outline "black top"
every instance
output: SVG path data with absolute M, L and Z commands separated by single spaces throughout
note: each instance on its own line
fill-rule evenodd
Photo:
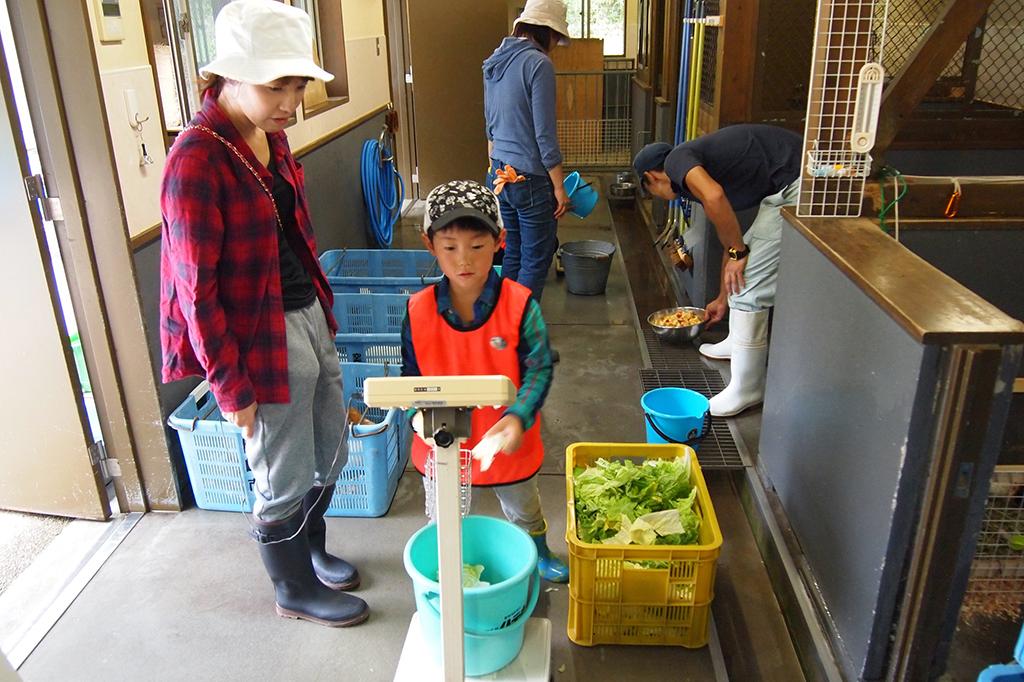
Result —
M 765 198 L 780 191 L 799 177 L 803 144 L 801 135 L 779 127 L 757 124 L 739 124 L 726 127 L 677 146 L 666 157 L 664 167 L 675 191 L 687 199 L 696 200 L 685 183 L 685 175 L 696 166 L 702 166 L 712 178 L 721 185 L 734 210 L 742 210 L 756 206 Z
M 291 238 L 296 238 L 297 226 L 295 220 L 295 190 L 281 175 L 275 163 L 270 169 L 273 177 L 272 191 L 279 215 L 282 221 L 283 230 L 278 239 L 281 286 L 283 307 L 286 312 L 303 308 L 311 304 L 317 298 L 310 275 L 301 262 L 290 242 Z

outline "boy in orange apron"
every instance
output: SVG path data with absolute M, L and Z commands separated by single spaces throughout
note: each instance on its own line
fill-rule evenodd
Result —
M 427 197 L 423 231 L 424 244 L 435 256 L 444 275 L 442 281 L 411 296 L 402 332 L 404 376 L 457 375 L 505 375 L 517 386 L 517 400 L 508 408 L 481 407 L 472 412 L 472 434 L 462 447 L 473 449 L 483 438 L 492 438 L 503 445 L 488 467 L 473 460 L 472 485 L 493 487 L 507 519 L 531 534 L 538 548 L 538 567 L 543 578 L 553 582 L 568 582 L 568 566 L 549 551 L 546 540 L 547 524 L 542 511 L 536 477 L 543 460 L 543 446 L 540 435 L 540 411 L 552 380 L 552 361 L 547 332 L 539 307 L 528 288 L 498 276 L 491 262 L 503 239 L 496 196 L 481 184 L 469 181 L 452 181 L 436 187 Z M 412 461 L 421 475 L 430 446 L 417 433 L 412 444 Z

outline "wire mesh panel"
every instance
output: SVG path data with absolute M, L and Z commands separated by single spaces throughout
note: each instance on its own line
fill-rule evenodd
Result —
M 1024 467 L 996 467 L 987 500 L 983 524 L 978 537 L 965 600 L 965 608 L 969 614 L 979 612 L 994 616 L 1003 615 L 1016 619 L 1020 617 L 1020 609 L 1024 602 Z
M 718 70 L 718 55 L 719 27 L 711 25 L 705 25 L 704 30 L 699 93 L 702 103 L 712 107 L 716 102 L 716 77 Z M 714 16 L 720 14 L 719 0 L 707 0 L 703 3 L 702 16 Z
M 870 155 L 853 151 L 850 146 L 858 87 L 858 74 L 862 66 L 873 59 L 872 46 L 872 29 L 875 10 L 873 0 L 819 0 L 805 135 L 805 155 L 798 212 L 800 216 L 839 217 L 860 215 L 864 182 L 870 166 Z
M 623 68 L 620 63 L 615 68 L 591 72 L 557 73 L 556 77 L 559 102 L 557 128 L 564 166 L 575 168 L 600 167 L 619 167 L 629 164 L 631 157 L 632 126 L 631 105 L 631 80 L 636 70 Z
M 1019 0 L 994 0 L 984 23 L 983 38 L 974 91 L 974 100 L 1004 107 L 1009 107 L 1019 111 L 1024 109 L 1024 4 Z

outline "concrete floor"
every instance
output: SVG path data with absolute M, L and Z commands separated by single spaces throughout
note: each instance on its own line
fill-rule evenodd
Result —
M 0 511 L 0 593 L 1 595 L 47 546 L 52 540 L 58 536 L 71 519 L 6 511 Z
M 289 680 L 347 679 L 369 682 L 392 679 L 415 602 L 400 558 L 407 538 L 425 523 L 420 477 L 407 470 L 388 515 L 378 519 L 329 519 L 329 547 L 358 565 L 364 578 L 358 593 L 371 605 L 371 619 L 359 627 L 335 630 L 273 616 L 273 593 L 242 515 L 191 509 L 180 514 L 146 514 L 19 670 L 24 680 L 162 680 L 166 679 Z M 575 441 L 642 441 L 644 435 L 638 369 L 641 365 L 635 313 L 620 248 L 605 296 L 581 297 L 568 294 L 552 272 L 542 305 L 561 362 L 542 417 L 548 455 L 538 482 L 551 529 L 548 540 L 557 554 L 566 555 L 564 446 Z M 725 540 L 719 562 L 713 611 L 729 675 L 733 680 L 801 680 L 800 668 L 736 491 L 735 473 L 710 473 L 709 484 Z M 553 622 L 552 675 L 555 681 L 610 680 L 715 680 L 711 650 L 662 647 L 576 646 L 566 638 L 568 587 L 546 585 L 535 614 Z M 619 241 L 608 208 L 603 202 L 588 220 L 565 219 L 559 233 L 563 242 L 585 238 Z M 474 495 L 474 513 L 501 516 L 495 497 L 483 489 Z M 408 223 L 399 228 L 395 247 L 417 245 L 415 230 Z

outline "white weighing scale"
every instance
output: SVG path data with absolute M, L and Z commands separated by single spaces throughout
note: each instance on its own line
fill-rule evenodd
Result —
M 471 435 L 471 410 L 477 406 L 504 406 L 514 402 L 516 395 L 514 384 L 505 376 L 453 376 L 449 377 L 422 377 L 366 378 L 363 388 L 364 403 L 370 408 L 418 408 L 423 415 L 423 433 L 434 440 L 436 491 L 435 495 L 439 568 L 441 636 L 442 657 L 440 665 L 424 639 L 417 614 L 412 617 L 395 677 L 396 682 L 487 680 L 506 682 L 547 682 L 550 678 L 550 656 L 551 624 L 547 618 L 529 618 L 525 624 L 523 648 L 509 665 L 494 673 L 478 678 L 467 678 L 464 673 L 464 626 L 463 622 L 461 497 L 463 481 L 463 468 L 459 445 Z

